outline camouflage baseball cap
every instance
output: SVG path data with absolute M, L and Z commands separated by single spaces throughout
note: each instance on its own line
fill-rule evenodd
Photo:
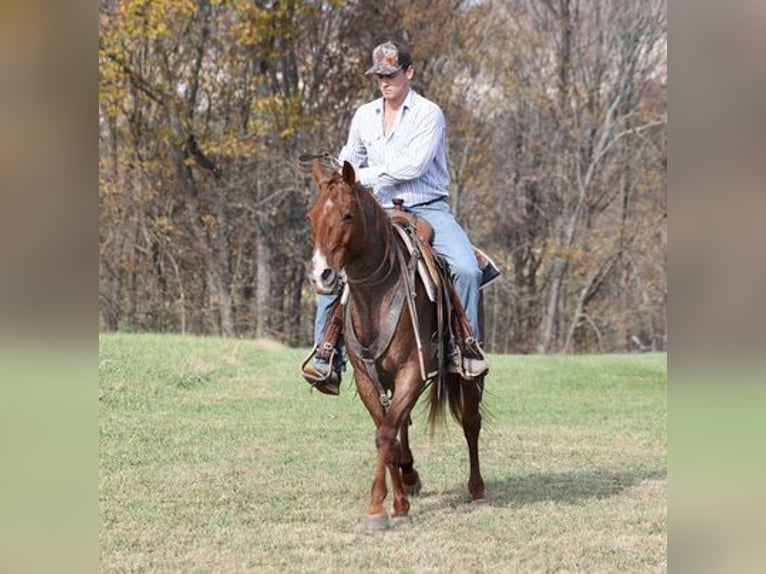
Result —
M 373 74 L 387 75 L 409 67 L 412 63 L 410 51 L 406 46 L 398 42 L 389 41 L 376 47 L 373 52 L 372 57 L 373 66 L 365 72 L 366 75 Z

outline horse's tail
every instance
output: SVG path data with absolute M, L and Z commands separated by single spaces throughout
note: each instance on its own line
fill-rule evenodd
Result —
M 438 379 L 433 382 L 428 399 L 428 423 L 429 431 L 433 433 L 437 424 L 446 424 L 445 416 L 447 404 L 453 419 L 462 426 L 467 410 L 482 410 L 481 398 L 483 387 L 483 377 L 475 381 L 465 381 L 455 374 L 447 374 L 442 385 Z

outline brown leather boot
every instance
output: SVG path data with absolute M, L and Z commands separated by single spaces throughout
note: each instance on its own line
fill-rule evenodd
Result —
M 448 358 L 447 372 L 457 374 L 466 379 L 472 379 L 481 377 L 487 374 L 489 370 L 489 364 L 485 357 L 476 358 L 468 357 L 457 353 Z
M 475 379 L 486 375 L 489 370 L 489 363 L 480 344 L 472 337 L 472 336 L 468 335 L 459 346 L 455 347 L 453 343 L 450 344 L 451 349 L 448 353 L 448 357 L 447 372 L 457 374 L 466 379 Z
M 328 319 L 320 341 L 306 358 L 301 365 L 301 373 L 304 379 L 313 387 L 325 394 L 337 396 L 339 393 L 341 377 L 340 370 L 344 361 L 337 357 L 339 341 L 343 328 L 343 308 L 339 295 L 333 303 L 328 313 Z

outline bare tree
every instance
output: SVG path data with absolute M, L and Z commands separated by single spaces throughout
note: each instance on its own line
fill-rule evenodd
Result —
M 666 7 L 663 0 L 605 3 L 594 0 L 509 0 L 491 3 L 436 0 L 365 2 L 229 2 L 158 0 L 150 3 L 118 0 L 100 3 L 100 297 L 103 328 L 191 332 L 276 338 L 296 346 L 310 343 L 314 297 L 304 280 L 310 245 L 304 214 L 312 193 L 310 182 L 294 163 L 300 153 L 339 150 L 355 107 L 376 95 L 376 85 L 363 75 L 373 45 L 393 37 L 409 42 L 418 65 L 415 88 L 441 105 L 448 121 L 452 208 L 475 242 L 490 252 L 506 272 L 487 292 L 487 346 L 495 352 L 603 351 L 665 347 L 666 273 L 665 255 Z

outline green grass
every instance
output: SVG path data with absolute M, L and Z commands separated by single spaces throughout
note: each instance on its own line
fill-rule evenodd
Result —
M 100 555 L 101 571 L 218 572 L 355 572 L 666 571 L 666 358 L 664 354 L 592 356 L 491 356 L 492 369 L 484 399 L 488 412 L 480 443 L 488 504 L 470 505 L 467 493 L 467 452 L 461 429 L 451 421 L 430 438 L 422 408 L 417 409 L 410 440 L 425 489 L 412 503 L 412 522 L 376 535 L 364 534 L 361 527 L 374 464 L 373 425 L 345 375 L 340 398 L 312 393 L 296 372 L 306 350 L 287 349 L 273 343 L 155 335 L 101 335 L 100 340 Z

